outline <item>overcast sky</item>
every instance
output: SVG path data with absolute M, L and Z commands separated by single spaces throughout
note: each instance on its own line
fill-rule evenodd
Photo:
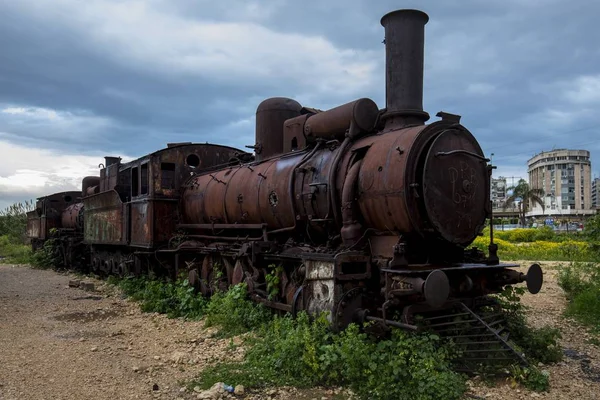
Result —
M 539 151 L 565 147 L 591 150 L 593 174 L 600 175 L 600 53 L 598 20 L 600 1 L 519 0 L 357 1 L 148 0 L 142 1 L 116 0 L 21 0 L 0 2 L 0 209 L 14 202 L 54 192 L 79 188 L 82 176 L 96 174 L 105 154 L 132 159 L 164 147 L 167 142 L 192 141 L 226 144 L 240 148 L 254 143 L 254 112 L 261 99 L 274 96 L 293 97 L 306 106 L 325 109 L 362 97 L 371 97 L 382 109 L 385 105 L 383 28 L 378 21 L 386 12 L 401 8 L 418 8 L 430 14 L 426 30 L 424 107 L 436 121 L 435 113 L 441 110 L 462 115 L 462 123 L 477 137 L 488 156 L 494 152 L 495 175 L 526 177 L 526 160 Z

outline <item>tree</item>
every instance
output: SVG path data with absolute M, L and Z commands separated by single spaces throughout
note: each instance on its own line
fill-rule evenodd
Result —
M 512 195 L 508 197 L 503 206 L 504 209 L 510 206 L 514 206 L 514 203 L 518 200 L 520 200 L 519 209 L 519 214 L 522 226 L 525 226 L 525 216 L 529 208 L 530 203 L 535 205 L 536 203 L 540 205 L 543 211 L 545 210 L 545 205 L 543 200 L 544 190 L 536 188 L 530 188 L 529 184 L 524 179 L 520 179 L 517 185 L 509 187 L 508 190 L 513 190 Z
M 16 203 L 0 211 L 0 236 L 6 235 L 11 242 L 16 243 L 20 243 L 24 241 L 26 233 L 27 219 L 26 213 L 35 209 L 34 202 L 33 200 L 31 201 L 26 201 L 22 203 Z

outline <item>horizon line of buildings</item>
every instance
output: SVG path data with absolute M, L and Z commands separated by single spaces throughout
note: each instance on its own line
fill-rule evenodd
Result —
M 600 178 L 592 178 L 591 169 L 590 152 L 586 150 L 557 149 L 549 151 L 543 151 L 535 155 L 527 161 L 528 169 L 528 181 L 531 188 L 542 189 L 544 193 L 542 197 L 544 204 L 544 209 L 538 204 L 529 204 L 527 217 L 556 217 L 568 219 L 577 219 L 596 214 L 600 208 Z M 507 177 L 501 177 L 491 179 L 491 198 L 494 210 L 502 210 L 508 196 Z

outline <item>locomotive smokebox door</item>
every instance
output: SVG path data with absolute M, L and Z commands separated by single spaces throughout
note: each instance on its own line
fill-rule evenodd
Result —
M 467 245 L 473 241 L 484 224 L 486 216 L 486 202 L 488 198 L 486 191 L 487 163 L 480 147 L 475 139 L 468 131 L 460 129 L 449 129 L 442 132 L 433 142 L 427 154 L 423 171 L 423 201 L 432 226 L 445 240 L 460 245 Z

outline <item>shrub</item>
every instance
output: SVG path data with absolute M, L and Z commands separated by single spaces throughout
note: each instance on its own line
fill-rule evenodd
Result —
M 29 246 L 17 243 L 11 239 L 8 235 L 0 235 L 0 256 L 6 257 L 6 261 L 19 264 L 23 264 L 28 263 L 31 257 L 31 250 Z
M 527 324 L 525 313 L 525 308 L 521 301 L 521 296 L 525 290 L 523 287 L 514 287 L 509 285 L 505 289 L 498 297 L 506 316 L 507 326 L 511 336 L 511 340 L 531 359 L 537 362 L 548 363 L 559 362 L 562 358 L 562 350 L 557 340 L 562 337 L 558 329 L 549 327 L 533 328 Z
M 302 387 L 325 384 L 348 385 L 360 398 L 377 399 L 459 399 L 465 391 L 464 377 L 452 371 L 450 365 L 453 353 L 434 335 L 413 335 L 394 329 L 391 339 L 378 341 L 361 332 L 356 325 L 351 325 L 341 333 L 335 334 L 329 331 L 329 323 L 323 314 L 312 322 L 305 313 L 300 313 L 296 320 L 288 316 L 275 318 L 260 329 L 241 363 L 226 363 L 207 368 L 202 372 L 199 382 L 192 383 L 207 388 L 219 381 L 245 385 L 249 387 L 291 385 Z
M 543 227 L 536 229 L 534 235 L 534 241 L 551 241 L 555 239 L 556 235 L 553 229 L 549 226 L 543 226 Z
M 501 259 L 515 260 L 556 261 L 570 261 L 574 260 L 581 261 L 593 261 L 596 257 L 589 243 L 567 239 L 560 242 L 539 241 L 519 243 L 515 243 L 502 239 L 501 236 L 507 237 L 505 235 L 495 235 L 495 242 L 498 246 L 498 254 Z M 478 236 L 471 245 L 487 253 L 489 242 L 489 237 Z
M 234 286 L 228 292 L 217 292 L 211 298 L 206 310 L 207 315 L 206 320 L 206 326 L 210 326 L 217 325 L 221 327 L 222 334 L 229 335 L 235 335 L 246 332 L 260 326 L 271 318 L 271 311 L 265 307 L 255 303 L 247 299 L 247 288 L 245 283 Z
M 573 262 L 560 270 L 558 280 L 559 285 L 566 293 L 569 303 L 567 307 L 566 313 L 583 323 L 591 326 L 597 329 L 600 324 L 600 264 L 594 263 L 587 263 Z
M 6 235 L 9 241 L 13 244 L 24 244 L 26 231 L 27 219 L 26 213 L 34 208 L 34 204 L 33 201 L 27 201 L 23 203 L 16 203 L 0 211 L 0 236 Z
M 35 267 L 44 269 L 51 268 L 57 268 L 63 264 L 63 258 L 60 252 L 59 243 L 58 239 L 53 238 L 46 241 L 41 248 L 37 249 L 37 251 L 32 253 L 29 262 Z
M 118 285 L 124 292 L 134 300 L 141 302 L 141 309 L 145 312 L 154 312 L 167 314 L 168 317 L 173 318 L 182 317 L 188 319 L 200 319 L 204 314 L 207 300 L 200 295 L 196 294 L 194 288 L 189 283 L 187 279 L 179 279 L 174 282 L 166 282 L 145 278 L 136 278 L 130 277 L 120 280 L 112 278 L 108 282 Z

